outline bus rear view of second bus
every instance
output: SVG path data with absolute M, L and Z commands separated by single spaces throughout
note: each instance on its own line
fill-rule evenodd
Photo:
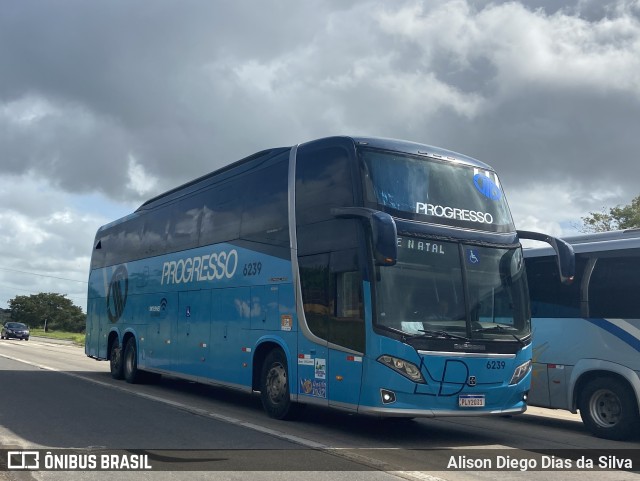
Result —
M 577 236 L 564 239 L 574 248 L 576 267 L 575 281 L 569 286 L 560 284 L 552 250 L 545 248 L 525 249 L 526 266 L 531 299 L 533 339 L 533 363 L 532 384 L 529 399 L 529 405 L 579 411 L 586 427 L 597 437 L 621 440 L 636 436 L 640 427 L 640 299 L 640 229 Z

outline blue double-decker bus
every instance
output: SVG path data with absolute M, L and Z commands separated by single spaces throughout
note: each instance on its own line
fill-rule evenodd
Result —
M 267 414 L 278 419 L 290 418 L 301 404 L 313 404 L 378 416 L 401 417 L 522 413 L 525 409 L 531 369 L 531 328 L 527 286 L 520 237 L 545 239 L 555 246 L 562 277 L 571 277 L 571 248 L 550 237 L 516 231 L 498 176 L 488 165 L 466 156 L 427 145 L 387 139 L 332 137 L 288 147 L 262 151 L 149 200 L 130 215 L 100 228 L 96 234 L 89 278 L 86 355 L 110 362 L 112 376 L 135 384 L 150 372 L 259 393 Z

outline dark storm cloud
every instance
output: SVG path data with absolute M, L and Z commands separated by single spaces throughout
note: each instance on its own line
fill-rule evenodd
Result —
M 636 0 L 531 0 L 519 1 L 473 0 L 276 0 L 271 2 L 227 0 L 0 0 L 0 267 L 77 279 L 86 277 L 94 234 L 98 226 L 133 210 L 143 199 L 259 150 L 334 134 L 380 135 L 434 144 L 477 157 L 498 169 L 519 227 L 559 235 L 588 212 L 629 201 L 638 194 L 640 134 L 640 2 Z M 0 270 L 0 306 L 17 293 L 54 290 L 50 281 Z
M 333 133 L 385 135 L 438 144 L 480 157 L 501 169 L 503 177 L 523 184 L 522 161 L 543 181 L 568 175 L 587 188 L 596 176 L 632 189 L 629 173 L 637 173 L 637 162 L 630 160 L 640 147 L 636 132 L 640 94 L 640 9 L 637 2 L 589 0 L 502 2 L 476 0 L 363 2 L 108 1 L 90 2 L 75 0 L 40 2 L 5 2 L 0 21 L 0 119 L 1 171 L 15 174 L 30 172 L 69 192 L 101 191 L 115 199 L 140 199 L 263 148 L 294 143 Z M 616 168 L 602 167 L 601 158 L 613 157 Z M 131 177 L 133 164 L 139 167 L 135 183 Z
M 15 111 L 6 113 L 2 119 L 3 171 L 12 173 L 34 169 L 69 191 L 102 190 L 115 197 L 126 195 L 127 167 L 131 154 L 147 169 L 163 178 L 184 177 L 186 161 L 196 173 L 234 160 L 237 148 L 229 149 L 226 139 L 256 137 L 252 132 L 240 133 L 243 117 L 256 118 L 256 114 L 243 104 L 243 92 L 237 89 L 234 71 L 237 62 L 258 58 L 265 63 L 289 50 L 294 43 L 306 42 L 313 33 L 286 21 L 297 7 L 284 3 L 258 8 L 247 8 L 239 2 L 210 2 L 124 1 L 104 2 L 60 1 L 42 2 L 5 2 L 0 20 L 0 105 L 13 105 Z M 29 104 L 47 104 L 46 111 L 29 122 L 15 122 L 15 115 L 25 115 L 15 109 L 29 109 Z

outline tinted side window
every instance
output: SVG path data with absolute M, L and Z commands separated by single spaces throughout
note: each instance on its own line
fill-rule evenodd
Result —
M 188 249 L 209 244 L 234 241 L 240 239 L 258 243 L 285 247 L 289 246 L 288 215 L 288 151 L 263 161 L 262 166 L 247 167 L 239 174 L 230 173 L 223 181 L 179 198 L 179 193 L 172 194 L 171 201 L 150 210 L 145 210 L 101 233 L 95 242 L 92 260 L 92 268 L 118 264 L 124 262 Z
M 288 220 L 288 152 L 279 162 L 251 173 L 245 179 L 243 187 L 245 191 L 244 208 L 242 215 L 240 237 L 246 240 L 287 247 L 289 243 Z
M 201 193 L 183 198 L 174 203 L 168 210 L 168 214 L 170 219 L 167 238 L 168 250 L 172 252 L 193 248 L 198 245 L 199 231 L 199 226 L 204 204 L 204 195 Z
M 350 158 L 348 152 L 343 148 L 338 146 L 319 149 L 300 149 L 296 162 L 296 215 L 298 225 L 312 223 L 333 218 L 329 211 L 333 207 L 354 205 Z
M 309 328 L 315 335 L 332 343 L 364 353 L 365 343 L 365 333 L 362 291 L 362 279 L 357 267 L 357 254 L 355 250 L 347 250 L 333 253 L 302 257 L 299 260 L 304 312 Z
M 242 186 L 240 179 L 233 179 L 225 183 L 216 185 L 209 192 L 205 199 L 201 227 L 200 244 L 204 245 L 229 241 L 240 238 L 240 225 L 242 214 L 244 188 Z
M 590 281 L 589 290 L 589 317 L 615 318 L 640 319 L 640 302 L 638 298 L 640 291 L 640 257 L 611 257 L 597 259 Z
M 105 252 L 104 265 L 107 266 L 119 264 L 133 260 L 141 256 L 142 248 L 142 244 L 143 218 L 136 216 L 120 224 L 116 225 L 107 231 L 101 240 L 101 247 Z
M 532 317 L 540 317 L 557 318 L 561 317 L 570 318 L 582 317 L 580 309 L 580 287 L 587 258 L 576 256 L 576 276 L 574 282 L 568 286 L 561 283 L 560 281 L 555 257 L 535 257 L 526 259 L 526 267 L 531 305 Z
M 356 247 L 357 243 L 357 226 L 359 221 L 348 219 L 336 219 L 331 213 L 332 207 L 354 206 L 354 199 L 351 170 L 351 162 L 347 151 L 342 147 L 334 146 L 323 148 L 309 148 L 299 150 L 296 162 L 296 209 L 298 252 L 301 256 Z
M 162 254 L 167 252 L 167 239 L 169 219 L 165 210 L 156 209 L 148 212 L 144 215 L 143 252 L 145 256 L 153 256 Z
M 358 227 L 361 221 L 354 219 L 335 219 L 308 225 L 298 226 L 297 231 L 298 253 L 301 256 L 330 251 L 352 248 L 357 246 L 357 237 Z
M 91 269 L 95 269 L 100 268 L 105 266 L 105 249 L 102 248 L 102 239 L 105 237 L 102 235 L 97 235 L 94 241 L 94 247 L 91 259 Z
M 240 175 L 224 182 L 213 186 L 205 196 L 200 235 L 200 245 L 232 241 L 242 239 L 260 243 L 289 247 L 288 218 L 288 153 L 284 153 L 271 160 L 268 165 L 252 172 Z

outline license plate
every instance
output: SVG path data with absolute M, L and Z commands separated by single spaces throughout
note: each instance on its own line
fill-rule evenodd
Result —
M 459 395 L 459 407 L 485 407 L 485 394 L 480 394 L 478 395 Z

